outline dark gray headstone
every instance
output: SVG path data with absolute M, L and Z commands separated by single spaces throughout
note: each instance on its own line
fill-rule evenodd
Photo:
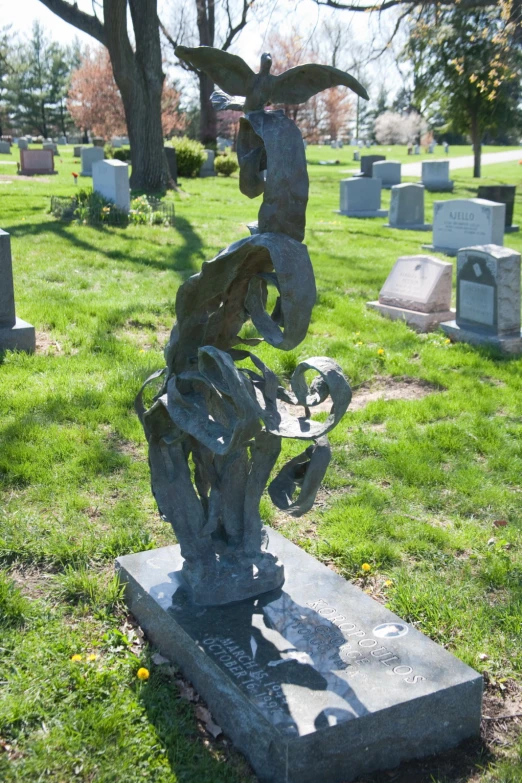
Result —
M 341 180 L 340 185 L 340 214 L 350 217 L 368 218 L 369 217 L 384 217 L 388 214 L 387 210 L 381 209 L 381 180 L 376 178 L 355 177 L 353 178 Z
M 373 163 L 386 160 L 386 156 L 380 155 L 367 155 L 365 156 L 361 156 L 360 160 L 361 168 L 361 175 L 365 177 L 373 177 Z
M 424 188 L 422 185 L 410 183 L 405 183 L 396 185 L 391 188 L 391 196 L 388 227 L 397 229 L 425 231 L 430 230 L 432 226 L 424 222 Z
M 478 186 L 478 198 L 504 204 L 506 205 L 505 222 L 505 228 L 506 232 L 513 231 L 518 231 L 518 226 L 512 226 L 514 206 L 516 191 L 516 186 L 512 185 L 495 185 L 491 186 Z
M 205 700 L 218 723 L 250 761 L 261 780 L 276 783 L 335 783 L 351 781 L 374 770 L 396 766 L 403 760 L 437 753 L 479 733 L 482 689 L 482 677 L 383 606 L 271 529 L 269 551 L 285 561 L 285 586 L 259 598 L 221 607 L 194 606 L 180 572 L 182 562 L 178 545 L 118 558 L 117 567 L 126 588 L 126 600 L 132 613 L 162 654 L 177 664 Z
M 170 175 L 173 181 L 177 184 L 177 165 L 176 152 L 174 148 L 169 146 L 165 146 L 164 148 L 167 159 L 169 170 Z
M 16 318 L 15 307 L 12 262 L 10 243 L 10 234 L 0 229 L 0 351 L 9 350 L 15 350 L 31 352 L 35 351 L 35 331 L 33 326 L 20 319 Z

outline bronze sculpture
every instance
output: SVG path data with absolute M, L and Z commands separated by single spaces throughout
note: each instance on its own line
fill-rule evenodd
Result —
M 148 380 L 164 375 L 163 385 L 150 408 L 145 410 L 140 391 L 136 406 L 148 440 L 152 487 L 161 514 L 172 524 L 184 557 L 183 573 L 197 605 L 223 604 L 249 598 L 282 586 L 285 570 L 276 557 L 266 552 L 267 532 L 263 527 L 259 509 L 262 493 L 280 454 L 282 437 L 312 441 L 305 451 L 285 464 L 267 488 L 274 505 L 297 517 L 310 509 L 331 457 L 326 435 L 344 414 L 352 397 L 349 386 L 336 362 L 319 356 L 300 363 L 292 375 L 289 390 L 281 386 L 276 375 L 253 353 L 241 346 L 254 346 L 263 340 L 281 350 L 293 350 L 306 335 L 316 294 L 313 270 L 303 238 L 309 188 L 303 141 L 297 126 L 280 111 L 265 111 L 265 103 L 282 99 L 300 103 L 324 88 L 343 83 L 365 96 L 364 88 L 350 75 L 326 66 L 304 65 L 276 77 L 270 75 L 271 56 L 263 54 L 261 72 L 256 76 L 241 58 L 207 47 L 192 49 L 177 47 L 178 56 L 209 74 L 221 88 L 245 96 L 246 115 L 241 118 L 238 145 L 241 192 L 251 198 L 264 194 L 257 225 L 249 227 L 252 235 L 227 247 L 180 287 L 176 300 L 176 320 L 165 352 L 167 367 Z M 332 397 L 331 413 L 325 423 L 312 420 L 310 408 Z M 221 109 L 236 106 L 235 100 L 221 91 L 214 98 Z M 274 286 L 278 295 L 273 313 L 266 312 L 268 285 Z M 249 338 L 240 333 L 245 322 L 251 321 L 261 337 Z M 308 388 L 304 375 L 309 369 L 319 373 Z M 290 415 L 291 406 L 303 406 L 303 416 Z

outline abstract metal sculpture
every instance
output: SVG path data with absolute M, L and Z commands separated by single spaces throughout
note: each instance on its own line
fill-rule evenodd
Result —
M 305 451 L 285 464 L 267 488 L 275 506 L 297 517 L 310 509 L 331 457 L 326 435 L 343 417 L 351 398 L 351 390 L 337 363 L 319 356 L 300 363 L 292 375 L 289 391 L 281 386 L 276 375 L 253 353 L 237 346 L 252 346 L 264 341 L 281 350 L 292 350 L 305 338 L 316 296 L 315 281 L 304 238 L 308 180 L 303 140 L 295 124 L 280 111 L 264 111 L 269 100 L 301 102 L 324 88 L 343 83 L 365 96 L 364 89 L 349 75 L 327 66 L 303 65 L 277 77 L 270 76 L 270 55 L 263 54 L 261 74 L 256 76 L 240 58 L 206 47 L 191 49 L 177 47 L 178 56 L 209 74 L 221 88 L 245 95 L 247 115 L 241 118 L 238 145 L 241 192 L 251 198 L 264 194 L 257 225 L 249 227 L 252 235 L 227 247 L 180 287 L 176 300 L 176 320 L 165 352 L 167 367 L 147 380 L 135 404 L 148 440 L 152 487 L 161 515 L 172 524 L 184 557 L 183 574 L 196 604 L 208 605 L 224 604 L 250 598 L 283 585 L 285 569 L 276 557 L 266 551 L 267 533 L 263 527 L 259 509 L 262 494 L 280 453 L 282 437 L 313 441 Z M 146 411 L 142 397 L 146 384 L 163 375 L 163 386 Z M 312 420 L 310 409 L 331 397 L 331 411 L 325 423 Z M 274 285 L 278 295 L 273 313 L 266 312 L 268 285 Z M 248 338 L 239 334 L 246 321 L 251 321 L 261 338 Z M 227 109 L 233 100 L 219 92 L 216 102 Z M 318 373 L 308 388 L 304 375 L 310 369 Z M 291 415 L 292 406 L 303 406 L 303 416 Z

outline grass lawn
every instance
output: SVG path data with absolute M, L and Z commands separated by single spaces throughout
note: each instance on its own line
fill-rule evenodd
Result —
M 39 349 L 34 356 L 6 353 L 0 363 L 0 780 L 10 783 L 134 783 L 138 781 L 204 783 L 246 783 L 254 780 L 247 765 L 223 737 L 215 741 L 205 733 L 201 709 L 173 667 L 153 664 L 151 651 L 126 614 L 112 569 L 115 556 L 174 542 L 170 527 L 160 520 L 151 494 L 144 436 L 131 406 L 146 375 L 163 365 L 162 350 L 172 323 L 176 288 L 225 245 L 248 234 L 246 224 L 256 218 L 259 203 L 240 196 L 237 178 L 182 181 L 184 194 L 169 195 L 176 203 L 176 228 L 130 226 L 125 229 L 59 224 L 47 212 L 51 195 L 74 194 L 72 171 L 81 171 L 68 146 L 57 160 L 58 176 L 18 179 L 12 156 L 0 155 L 0 227 L 11 234 L 18 315 L 37 327 Z M 522 780 L 522 720 L 494 718 L 522 712 L 522 436 L 521 359 L 503 358 L 488 350 L 447 343 L 442 333 L 419 335 L 366 309 L 399 255 L 417 254 L 430 234 L 385 229 L 385 219 L 359 220 L 336 216 L 342 167 L 310 165 L 311 186 L 306 240 L 316 272 L 318 300 L 307 340 L 288 355 L 266 346 L 257 352 L 268 365 L 285 377 L 303 357 L 326 354 L 340 363 L 354 391 L 354 405 L 332 435 L 333 460 L 316 508 L 296 522 L 263 503 L 264 519 L 334 568 L 486 676 L 484 738 L 442 757 L 364 780 L 418 783 L 514 783 Z M 517 162 L 484 167 L 481 183 L 514 183 L 520 188 L 513 222 L 522 223 L 522 169 Z M 455 194 L 426 194 L 426 218 L 431 219 L 433 199 L 476 196 L 477 182 L 465 170 L 452 172 Z M 336 158 L 352 166 L 352 149 L 307 148 L 310 162 Z M 522 234 L 510 234 L 505 244 L 522 251 Z M 151 669 L 148 682 L 135 677 L 140 665 Z M 301 448 L 286 442 L 282 460 Z M 360 577 L 363 562 L 371 564 L 370 576 Z M 453 148 L 450 154 L 470 154 L 469 148 Z M 388 159 L 407 159 L 394 151 Z

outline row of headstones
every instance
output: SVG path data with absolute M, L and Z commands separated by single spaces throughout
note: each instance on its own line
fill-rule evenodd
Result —
M 522 353 L 521 316 L 521 255 L 516 251 L 493 244 L 462 248 L 457 255 L 456 311 L 451 309 L 453 264 L 428 256 L 404 256 L 397 260 L 380 292 L 378 301 L 368 302 L 367 306 L 394 320 L 401 319 L 418 331 L 426 332 L 440 327 L 453 340 L 478 345 L 490 345 L 508 354 Z
M 386 160 L 385 156 L 378 155 L 360 157 L 360 172 L 354 177 L 367 177 L 380 179 L 383 188 L 388 188 L 401 183 L 401 172 L 402 166 L 400 162 Z M 449 161 L 423 161 L 421 165 L 421 183 L 431 192 L 453 192 L 454 184 L 449 177 Z
M 433 225 L 424 222 L 424 186 L 407 183 L 391 187 L 391 196 L 388 227 L 405 230 L 428 231 L 433 229 L 433 241 L 429 249 L 453 255 L 461 248 L 473 244 L 491 244 L 503 245 L 505 233 L 517 232 L 520 228 L 512 224 L 516 186 L 479 186 L 477 199 L 455 199 L 434 202 L 434 212 Z M 356 178 L 341 181 L 340 213 L 349 217 L 386 217 L 389 211 L 381 209 L 381 187 L 379 179 Z

